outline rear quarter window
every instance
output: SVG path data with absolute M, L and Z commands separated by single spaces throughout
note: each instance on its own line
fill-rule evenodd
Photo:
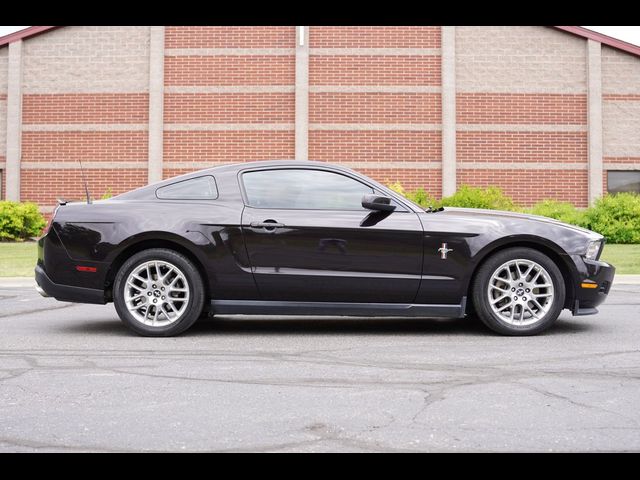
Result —
M 156 196 L 158 199 L 179 200 L 213 200 L 218 198 L 218 191 L 214 176 L 207 175 L 207 176 L 198 177 L 185 180 L 174 183 L 161 187 L 156 190 Z

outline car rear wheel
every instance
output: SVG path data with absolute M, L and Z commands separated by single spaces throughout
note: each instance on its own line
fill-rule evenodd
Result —
M 187 257 L 170 249 L 148 249 L 135 254 L 124 263 L 116 275 L 114 286 L 114 303 L 121 320 L 131 329 L 140 335 L 149 336 L 171 336 L 181 333 L 190 327 L 200 316 L 203 310 L 205 298 L 203 282 L 198 270 Z
M 565 286 L 563 277 L 558 267 L 549 257 L 534 249 L 517 247 L 500 251 L 488 259 L 480 268 L 476 275 L 472 289 L 472 299 L 479 318 L 492 330 L 505 335 L 534 335 L 548 329 L 557 319 L 563 308 L 565 299 Z

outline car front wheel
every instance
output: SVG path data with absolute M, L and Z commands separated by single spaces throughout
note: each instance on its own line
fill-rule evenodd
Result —
M 557 319 L 563 308 L 565 299 L 565 286 L 563 277 L 557 265 L 547 256 L 536 250 L 528 248 L 511 248 L 499 252 L 489 258 L 479 269 L 472 287 L 472 299 L 479 318 L 491 329 L 504 335 L 534 335 L 548 329 Z
M 114 284 L 114 303 L 121 320 L 131 329 L 140 335 L 149 336 L 171 336 L 181 333 L 190 327 L 199 317 L 203 310 L 205 298 L 203 282 L 197 269 L 191 261 L 180 253 L 167 249 L 148 249 L 135 254 L 124 263 L 117 273 Z

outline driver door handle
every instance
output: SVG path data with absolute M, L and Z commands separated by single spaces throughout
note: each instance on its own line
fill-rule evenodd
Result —
M 253 228 L 260 228 L 271 229 L 284 227 L 285 225 L 281 223 L 278 223 L 274 221 L 265 221 L 263 222 L 251 222 L 250 225 Z

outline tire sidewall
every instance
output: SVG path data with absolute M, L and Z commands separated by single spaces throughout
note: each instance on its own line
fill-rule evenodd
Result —
M 564 308 L 565 294 L 565 285 L 563 276 L 559 268 L 553 260 L 546 255 L 534 249 L 522 247 L 517 247 L 501 251 L 490 257 L 480 268 L 474 282 L 472 296 L 475 309 L 479 317 L 488 327 L 497 332 L 506 335 L 535 335 L 547 329 L 553 325 Z M 494 313 L 488 304 L 487 289 L 492 275 L 498 267 L 513 259 L 525 259 L 533 261 L 542 266 L 548 273 L 553 284 L 554 292 L 553 305 L 541 320 L 531 325 L 520 326 L 507 323 Z
M 120 318 L 130 329 L 143 336 L 169 336 L 176 335 L 187 329 L 199 318 L 204 306 L 204 288 L 201 276 L 197 269 L 190 260 L 180 253 L 167 249 L 150 249 L 136 253 L 121 266 L 115 277 L 113 295 L 115 308 Z M 124 290 L 126 286 L 126 281 L 131 272 L 141 264 L 152 260 L 160 260 L 168 262 L 180 269 L 185 276 L 189 285 L 189 298 L 185 312 L 178 321 L 162 327 L 154 327 L 142 324 L 131 315 L 124 300 Z

